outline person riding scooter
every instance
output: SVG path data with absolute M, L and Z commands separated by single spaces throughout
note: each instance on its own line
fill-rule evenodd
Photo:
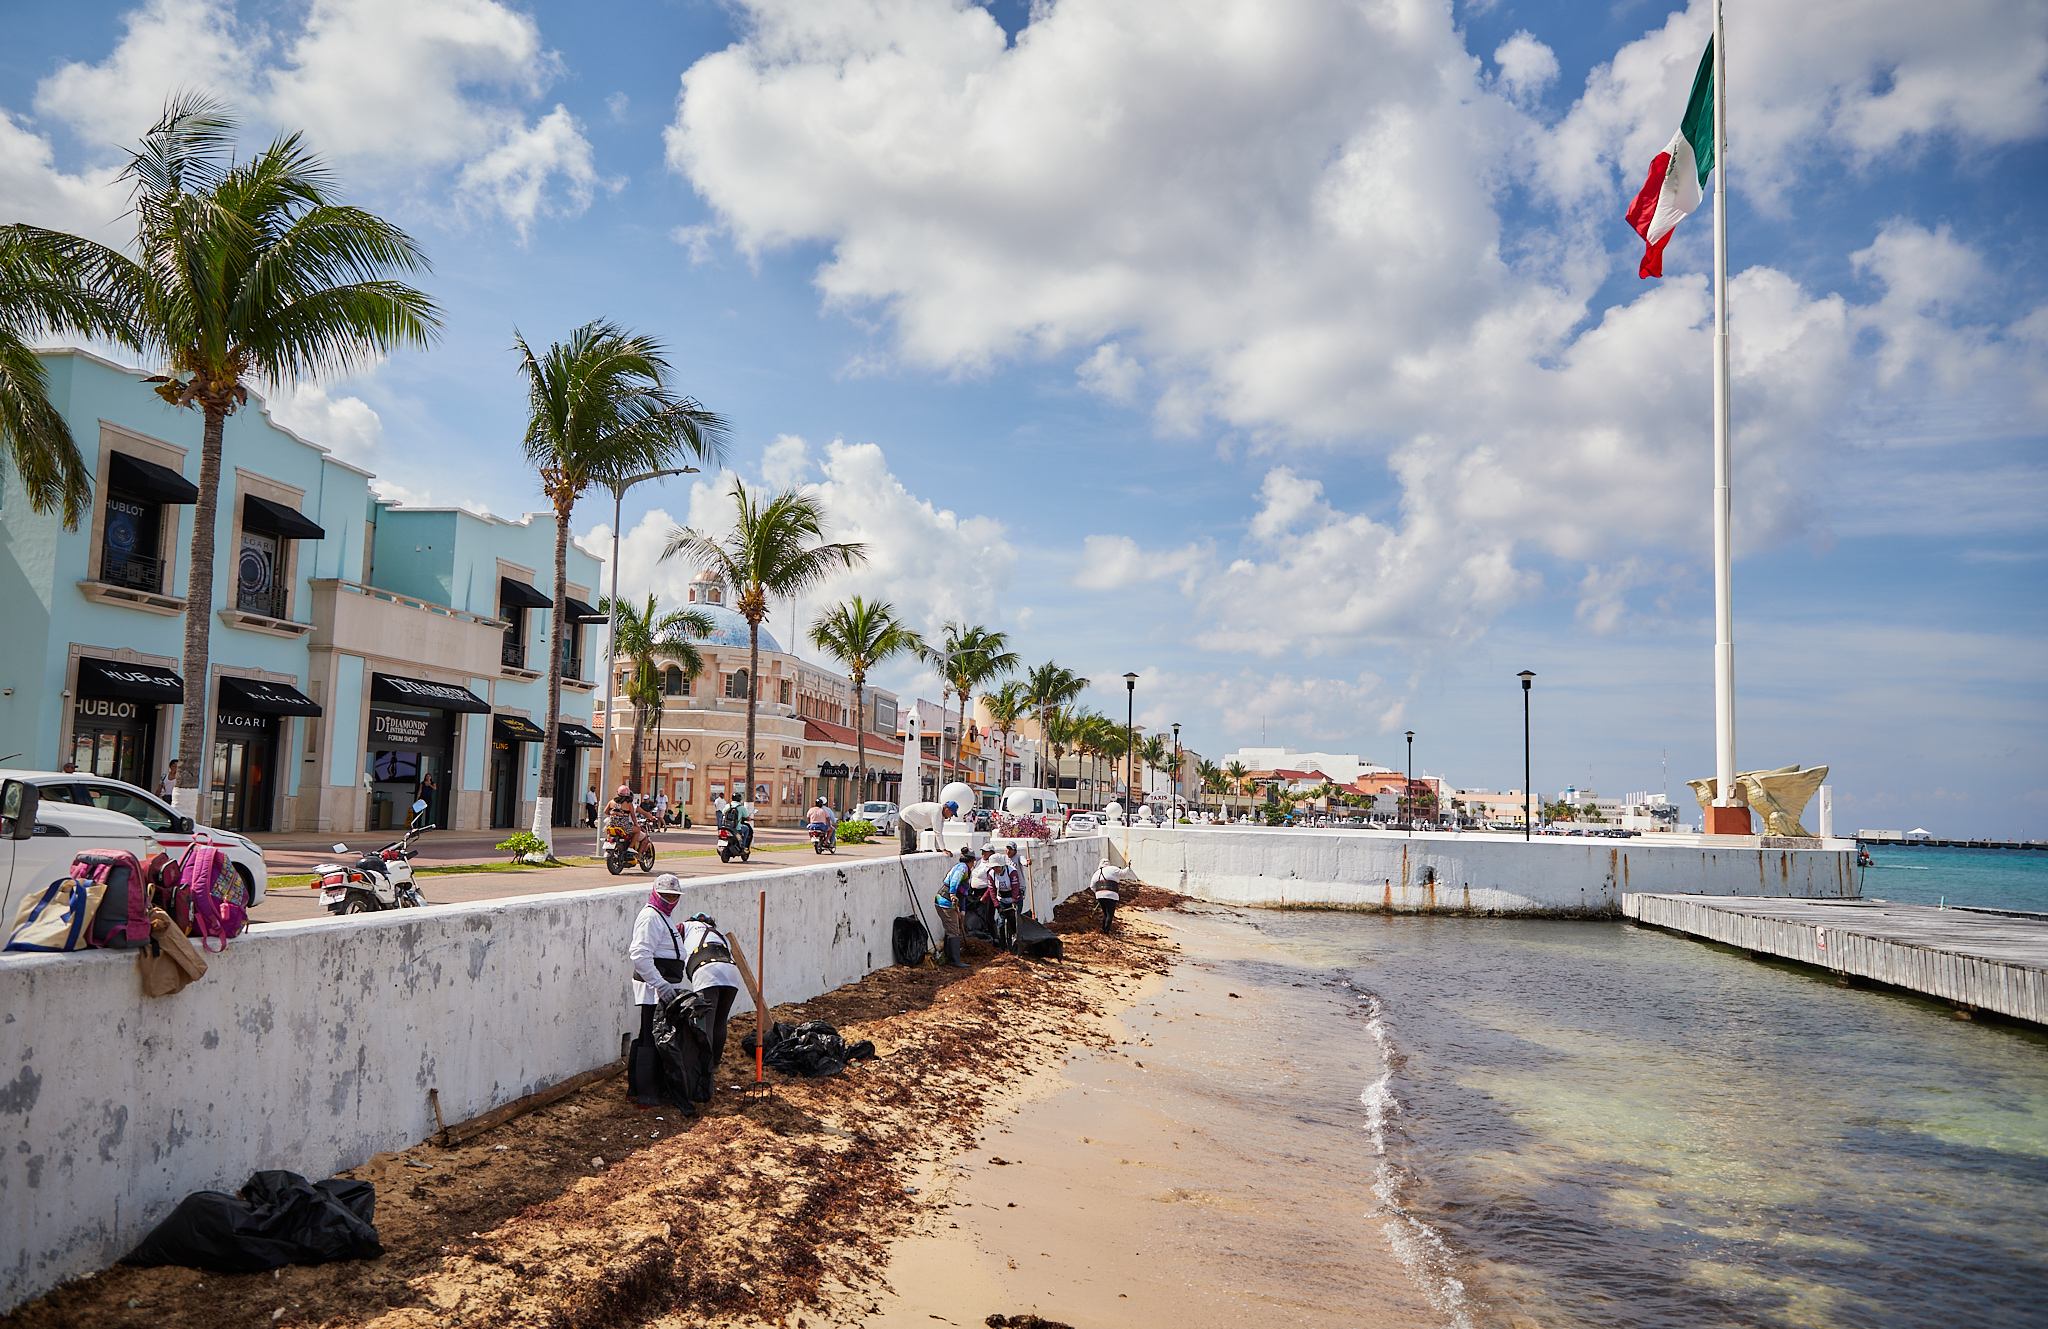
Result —
M 606 826 L 608 830 L 614 827 L 631 828 L 631 851 L 636 858 L 644 849 L 652 847 L 653 843 L 646 820 L 635 806 L 631 790 L 622 784 L 606 810 Z
M 750 850 L 754 831 L 751 806 L 736 799 L 719 814 L 719 828 L 731 833 L 738 841 L 742 853 Z
M 806 818 L 806 825 L 814 830 L 822 826 L 827 837 L 826 844 L 830 847 L 836 840 L 837 818 L 824 799 L 821 797 L 816 799 Z

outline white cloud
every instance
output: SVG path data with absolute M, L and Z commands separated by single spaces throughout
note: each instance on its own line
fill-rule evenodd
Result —
M 798 435 L 783 434 L 778 436 L 764 450 L 761 466 L 762 477 L 768 485 L 776 489 L 792 488 L 804 482 L 809 476 L 811 465 L 806 441 Z
M 1517 32 L 1495 50 L 1494 59 L 1502 85 L 1518 100 L 1533 98 L 1559 76 L 1559 64 L 1553 50 L 1526 30 Z
M 268 393 L 264 406 L 273 421 L 307 440 L 330 450 L 335 456 L 360 468 L 375 469 L 383 460 L 384 429 L 380 416 L 366 401 L 356 396 L 335 397 L 319 384 L 301 383 Z M 403 501 L 419 501 L 415 496 Z
M 111 171 L 91 170 L 72 175 L 56 168 L 51 143 L 18 123 L 16 118 L 0 107 L 0 198 L 6 211 L 0 221 L 28 223 L 116 243 L 123 237 L 123 229 L 114 219 L 126 209 L 126 198 Z
M 133 142 L 158 116 L 169 94 L 187 88 L 211 91 L 258 125 L 303 130 L 314 147 L 355 179 L 439 193 L 428 181 L 452 170 L 461 201 L 497 209 L 523 234 L 542 216 L 580 214 L 603 185 L 580 125 L 560 105 L 530 124 L 522 107 L 560 76 L 559 58 L 545 48 L 535 19 L 495 0 L 311 0 L 297 26 L 245 20 L 232 0 L 148 0 L 128 16 L 123 37 L 103 61 L 67 63 L 40 83 L 35 106 L 45 115 L 68 122 L 98 150 L 113 153 Z
M 1147 555 L 1129 535 L 1098 535 L 1084 536 L 1081 564 L 1073 578 L 1073 585 L 1088 590 L 1110 591 L 1148 582 L 1183 577 L 1207 564 L 1207 549 L 1198 545 Z
M 1138 361 L 1123 354 L 1117 342 L 1104 342 L 1093 354 L 1078 366 L 1076 374 L 1083 388 L 1114 402 L 1128 402 L 1132 400 L 1143 375 L 1143 367 Z

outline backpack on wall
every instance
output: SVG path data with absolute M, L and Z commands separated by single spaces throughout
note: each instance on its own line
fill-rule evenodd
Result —
M 92 921 L 88 945 L 118 949 L 140 949 L 150 942 L 146 874 L 134 855 L 126 851 L 101 849 L 81 852 L 74 857 L 69 874 L 74 879 L 89 879 L 107 887 Z
M 200 832 L 196 834 L 178 868 L 177 903 L 189 905 L 188 935 L 200 937 L 202 948 L 224 950 L 227 942 L 240 934 L 247 922 L 248 894 L 226 854 Z M 217 948 L 205 946 L 209 938 L 221 943 Z M 172 918 L 179 919 L 177 910 L 171 910 Z

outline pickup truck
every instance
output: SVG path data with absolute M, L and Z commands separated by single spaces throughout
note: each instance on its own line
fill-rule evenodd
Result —
M 92 849 L 121 849 L 142 860 L 162 849 L 151 830 L 133 817 L 98 807 L 40 800 L 36 782 L 8 777 L 0 787 L 0 927 L 11 932 L 15 916 L 27 894 L 65 876 L 76 853 Z

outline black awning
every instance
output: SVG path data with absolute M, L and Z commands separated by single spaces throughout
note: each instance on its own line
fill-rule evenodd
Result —
M 505 608 L 544 609 L 552 607 L 552 600 L 529 583 L 520 582 L 508 577 L 501 577 L 501 606 Z
M 199 496 L 198 487 L 176 471 L 125 453 L 115 452 L 111 454 L 108 483 L 110 488 L 122 490 L 160 503 L 179 504 L 195 504 Z
M 494 737 L 500 741 L 515 742 L 537 742 L 545 739 L 545 731 L 524 717 L 496 713 L 494 720 Z
M 79 661 L 78 690 L 81 695 L 113 698 L 163 704 L 182 704 L 185 698 L 184 684 L 179 675 L 167 669 L 152 665 L 110 661 L 82 656 Z
M 265 531 L 289 538 L 305 540 L 324 540 L 324 529 L 308 519 L 296 509 L 264 499 L 253 494 L 244 495 L 243 522 L 245 529 Z
M 458 685 L 372 673 L 372 700 L 457 712 L 490 713 L 491 707 L 470 691 Z
M 592 606 L 569 595 L 565 600 L 568 615 L 574 621 L 585 623 L 607 623 L 610 617 Z
M 223 676 L 220 681 L 220 702 L 222 708 L 267 715 L 321 716 L 323 712 L 320 706 L 291 685 L 246 678 Z
M 602 748 L 603 740 L 590 729 L 582 725 L 562 720 L 557 726 L 561 745 L 569 747 Z

